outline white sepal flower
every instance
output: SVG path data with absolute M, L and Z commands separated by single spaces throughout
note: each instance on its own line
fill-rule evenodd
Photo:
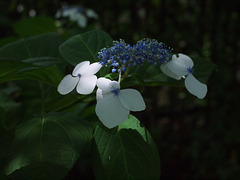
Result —
M 90 94 L 94 89 L 96 85 L 97 79 L 96 75 L 93 74 L 95 74 L 100 70 L 102 66 L 101 64 L 97 62 L 92 64 L 91 65 L 89 61 L 84 61 L 80 63 L 74 68 L 74 69 L 71 76 L 71 74 L 65 76 L 58 86 L 58 92 L 63 95 L 70 93 L 76 86 L 76 89 L 79 94 Z
M 185 78 L 185 86 L 188 91 L 192 94 L 196 96 L 200 99 L 204 98 L 206 96 L 207 90 L 207 86 L 199 81 L 192 75 L 193 71 L 193 68 L 194 64 L 191 58 L 186 55 L 182 54 L 179 54 L 179 58 L 175 55 L 172 56 L 172 60 L 164 64 L 160 67 L 163 73 L 172 78 L 179 80 L 182 78 Z
M 104 78 L 99 78 L 97 81 L 98 90 L 96 95 L 97 97 L 96 113 L 99 118 L 104 125 L 109 128 L 112 128 L 124 122 L 127 118 L 131 110 L 132 111 L 141 111 L 145 109 L 146 107 L 145 103 L 140 93 L 136 90 L 132 89 L 128 89 L 120 90 L 120 86 L 118 82 L 116 81 L 112 81 L 108 79 Z

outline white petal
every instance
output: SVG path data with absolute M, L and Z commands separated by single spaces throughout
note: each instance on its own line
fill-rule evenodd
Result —
M 188 56 L 184 54 L 179 53 L 178 55 L 180 56 L 176 59 L 182 61 L 183 61 L 186 66 L 189 67 L 193 67 L 194 65 L 194 64 L 191 58 Z
M 82 28 L 86 27 L 87 23 L 87 19 L 83 14 L 79 13 L 75 15 L 77 23 L 78 23 L 79 27 L 83 27 Z
M 177 80 L 180 80 L 181 78 L 181 76 L 179 76 L 173 73 L 166 65 L 167 64 L 162 64 L 160 67 L 161 71 L 166 75 Z
M 120 101 L 124 108 L 129 109 L 131 111 L 141 111 L 145 109 L 146 107 L 146 106 L 141 94 L 136 90 L 134 89 L 125 89 L 120 91 L 118 95 Z
M 101 68 L 102 66 L 100 63 L 96 62 L 97 63 L 93 63 L 88 66 L 86 70 L 87 71 L 82 72 L 81 75 L 87 76 L 96 74 Z
M 98 78 L 94 75 L 90 76 L 81 76 L 79 82 L 77 86 L 77 92 L 80 94 L 88 94 L 92 93 L 92 92 L 94 89 L 96 85 L 97 79 Z
M 189 74 L 186 78 L 184 82 L 185 82 L 185 86 L 188 91 L 192 94 L 196 96 L 200 99 L 202 99 L 206 96 L 207 90 L 207 86 L 199 81 L 191 74 Z
M 96 100 L 98 101 L 102 99 L 103 99 L 103 97 L 102 90 L 98 88 L 96 92 Z
M 63 95 L 67 94 L 73 90 L 76 86 L 79 80 L 79 77 L 72 77 L 72 75 L 68 74 L 70 75 L 66 75 L 63 79 L 58 86 L 58 92 Z
M 86 12 L 87 17 L 91 18 L 98 19 L 98 15 L 91 9 L 87 9 Z
M 182 77 L 180 76 L 184 76 L 188 74 L 187 68 L 189 67 L 185 64 L 185 62 L 180 60 L 174 59 L 174 56 L 173 59 L 170 61 L 166 63 L 165 64 L 170 71 L 174 74 L 177 74 L 175 75 Z
M 77 64 L 72 73 L 73 76 L 78 76 L 79 72 L 82 76 L 82 72 L 83 73 L 88 70 L 87 69 L 89 66 L 90 62 L 88 61 L 84 61 L 82 62 L 78 64 Z
M 98 88 L 96 92 L 96 97 L 97 101 L 101 100 L 103 98 L 107 95 L 111 94 L 113 92 L 109 92 L 103 91 L 102 90 Z
M 118 96 L 117 96 L 113 94 L 109 94 L 99 101 L 97 101 L 96 109 L 96 113 L 99 118 L 104 125 L 109 128 L 112 128 L 124 122 L 127 118 L 130 112 L 130 111 L 124 108 L 121 104 L 119 100 Z
M 120 86 L 118 82 L 116 81 L 112 81 L 108 79 L 104 78 L 100 78 L 97 80 L 97 84 L 98 88 L 99 88 L 104 91 L 110 92 L 115 89 L 120 89 Z

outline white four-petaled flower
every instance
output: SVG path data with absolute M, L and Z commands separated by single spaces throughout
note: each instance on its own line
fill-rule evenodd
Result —
M 194 64 L 191 58 L 186 55 L 182 54 L 179 54 L 178 57 L 175 55 L 172 56 L 172 60 L 164 64 L 160 67 L 163 73 L 170 77 L 174 78 L 175 79 L 180 80 L 181 78 L 185 78 L 185 79 L 184 83 L 187 90 L 192 94 L 196 96 L 200 99 L 204 98 L 207 92 L 207 86 L 199 81 L 192 75 L 193 71 L 193 68 Z M 186 75 L 186 79 L 185 77 Z
M 108 79 L 104 78 L 99 78 L 97 81 L 98 90 L 97 91 L 97 98 L 96 113 L 99 118 L 106 127 L 111 128 L 112 128 L 122 123 L 127 119 L 130 112 L 131 111 L 140 111 L 145 110 L 146 106 L 143 99 L 141 95 L 137 90 L 133 89 L 128 89 L 120 90 L 120 86 L 118 82 L 116 81 L 112 81 Z
M 73 90 L 76 86 L 76 89 L 79 94 L 90 94 L 94 89 L 96 85 L 97 80 L 97 76 L 93 74 L 95 74 L 100 70 L 102 66 L 101 64 L 97 62 L 92 64 L 91 65 L 89 61 L 84 61 L 80 63 L 74 68 L 74 69 L 71 76 L 71 74 L 66 75 L 63 79 L 58 86 L 58 92 L 63 95 L 67 94 Z

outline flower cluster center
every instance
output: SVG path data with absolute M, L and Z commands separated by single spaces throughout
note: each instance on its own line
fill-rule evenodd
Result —
M 170 56 L 171 49 L 166 47 L 163 43 L 156 41 L 158 40 L 145 38 L 137 42 L 136 44 L 132 45 L 128 44 L 123 40 L 118 41 L 114 41 L 113 46 L 111 47 L 102 49 L 98 54 L 100 55 L 98 57 L 100 60 L 101 65 L 109 66 L 112 67 L 112 71 L 113 73 L 118 72 L 118 73 L 126 71 L 127 68 L 133 66 L 137 65 L 137 66 L 141 65 L 146 62 L 147 63 L 156 65 L 159 63 L 164 63 L 168 61 Z
M 118 95 L 120 91 L 120 89 L 114 89 L 110 91 L 115 95 L 118 96 Z
M 194 71 L 193 67 L 188 67 L 187 70 L 189 74 L 192 74 Z

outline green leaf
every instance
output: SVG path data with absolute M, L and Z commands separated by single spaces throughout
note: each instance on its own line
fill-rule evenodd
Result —
M 36 16 L 38 17 L 23 19 L 14 24 L 13 26 L 16 33 L 23 37 L 29 36 L 33 36 L 45 33 L 52 32 L 56 32 L 55 20 L 52 18 L 44 16 Z
M 106 47 L 111 46 L 113 41 L 111 37 L 105 32 L 100 30 L 96 30 L 92 31 L 89 31 L 89 32 L 77 35 L 69 39 L 61 45 L 59 49 L 62 55 L 66 60 L 69 63 L 74 66 L 81 62 L 82 61 L 89 61 L 94 62 L 98 61 L 98 53 L 102 48 Z
M 127 121 L 120 125 L 115 133 L 111 131 L 103 129 L 98 126 L 95 131 L 94 136 L 96 145 L 98 152 L 98 157 L 100 161 L 101 166 L 103 170 L 102 174 L 96 174 L 98 179 L 145 179 L 158 180 L 160 176 L 160 161 L 157 150 L 156 146 L 153 141 L 148 131 L 143 127 L 141 127 L 140 123 L 134 116 L 130 115 Z
M 60 97 L 58 96 L 49 101 L 46 105 L 47 107 L 47 111 L 52 112 L 61 111 L 59 110 L 65 109 L 71 106 L 76 103 L 79 99 L 72 95 L 73 94 L 69 94 L 64 96 L 61 95 Z
M 53 33 L 47 33 L 49 34 L 45 34 L 20 40 L 6 45 L 1 48 L 0 49 L 0 60 L 20 61 L 32 58 L 42 57 L 47 58 L 45 57 L 54 58 L 58 58 L 60 62 L 61 60 L 60 55 L 58 49 L 59 44 L 60 46 L 61 40 L 61 39 L 57 34 Z
M 7 44 L 15 41 L 19 39 L 18 38 L 13 36 L 6 36 L 8 37 L 0 38 L 0 47 L 1 47 Z
M 10 152 L 14 157 L 5 169 L 7 176 L 18 170 L 23 170 L 24 178 L 22 174 L 20 179 L 33 179 L 39 174 L 48 179 L 62 179 L 72 167 L 81 154 L 86 151 L 90 144 L 92 137 L 92 129 L 89 123 L 84 122 L 77 116 L 67 113 L 52 113 L 42 117 L 36 117 L 23 123 L 17 128 L 16 133 L 15 140 L 13 144 L 12 152 Z M 57 167 L 63 167 L 60 169 L 67 169 L 60 172 Z M 41 167 L 40 169 L 36 167 Z
M 209 61 L 205 60 L 202 58 L 196 57 L 192 57 L 192 58 L 194 62 L 194 73 L 193 75 L 200 81 L 204 83 L 208 80 L 212 73 L 215 69 L 216 68 L 216 64 L 213 63 Z
M 13 141 L 15 133 L 15 131 L 5 127 L 0 126 L 0 151 L 1 149 L 0 157 L 0 179 L 2 180 L 8 179 L 6 178 L 1 177 L 2 173 L 3 174 L 5 175 L 4 168 L 8 162 L 13 158 L 11 157 L 13 156 L 9 155 L 10 148 L 11 150 L 11 145 Z
M 42 162 L 43 163 L 36 163 L 22 168 L 15 171 L 15 172 L 8 176 L 9 179 L 13 179 L 32 180 L 62 180 L 66 173 L 67 175 L 68 170 L 67 168 L 58 164 Z M 48 167 L 50 168 L 45 168 Z
M 60 54 L 58 50 L 58 46 L 60 45 L 61 41 L 60 37 L 54 33 L 49 33 L 42 35 L 21 40 L 6 45 L 0 48 L 0 82 L 13 81 L 11 80 L 27 79 L 43 81 L 53 85 L 57 85 L 62 78 L 62 74 L 56 66 L 58 64 L 63 62 Z
M 62 63 L 63 62 L 58 60 L 60 59 L 56 57 L 38 57 L 34 58 L 26 59 L 22 60 L 22 62 L 29 63 L 33 65 L 45 67 L 47 66 L 54 65 Z
M 54 66 L 42 67 L 36 66 L 26 63 L 20 62 L 4 61 L 0 61 L 0 82 L 4 82 L 18 80 L 26 79 L 40 81 L 56 86 L 58 85 L 62 78 L 62 74 L 58 68 Z

